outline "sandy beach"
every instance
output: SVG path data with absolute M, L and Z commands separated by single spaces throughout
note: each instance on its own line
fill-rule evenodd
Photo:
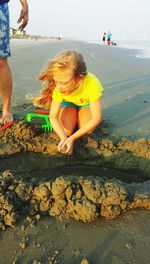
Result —
M 0 131 L 0 180 L 1 184 L 0 205 L 0 258 L 0 264 L 55 264 L 59 263 L 66 264 L 125 264 L 129 263 L 144 264 L 150 264 L 150 253 L 149 249 L 150 239 L 149 227 L 150 223 L 150 125 L 150 59 L 144 59 L 136 57 L 137 51 L 123 48 L 93 44 L 79 41 L 66 40 L 56 41 L 42 40 L 38 41 L 24 40 L 11 40 L 12 54 L 10 62 L 13 73 L 13 91 L 12 106 L 16 124 L 5 131 Z M 83 54 L 89 71 L 95 74 L 101 81 L 104 87 L 104 91 L 102 99 L 103 107 L 103 124 L 89 137 L 85 137 L 77 143 L 73 157 L 69 159 L 62 154 L 58 154 L 57 149 L 58 138 L 53 133 L 44 133 L 35 125 L 29 126 L 25 122 L 25 115 L 34 109 L 32 105 L 25 97 L 28 92 L 38 96 L 42 84 L 38 80 L 38 75 L 50 59 L 56 54 L 65 49 L 76 50 Z M 67 207 L 66 202 L 73 203 L 73 198 L 77 206 L 72 209 Z M 64 191 L 56 195 L 55 187 L 60 190 L 65 185 Z M 47 196 L 46 204 L 41 204 L 42 198 Z M 33 200 L 38 205 L 38 210 L 34 207 L 33 214 Z M 106 194 L 101 200 L 98 191 Z M 86 206 L 80 207 L 79 199 Z M 110 196 L 107 186 L 112 190 Z M 57 180 L 62 176 L 61 183 Z M 48 194 L 43 194 L 48 188 Z M 36 194 L 41 192 L 41 198 Z M 47 202 L 52 205 L 47 207 Z
M 23 103 L 27 103 L 25 96 L 29 91 L 36 95 L 37 95 L 42 85 L 38 80 L 38 75 L 50 59 L 63 49 L 75 49 L 82 53 L 88 66 L 88 71 L 94 73 L 101 81 L 104 87 L 103 100 L 103 110 L 104 120 L 110 120 L 112 124 L 112 137 L 125 136 L 135 139 L 144 137 L 149 138 L 150 128 L 149 116 L 150 108 L 149 103 L 150 95 L 149 91 L 150 77 L 150 60 L 138 58 L 136 57 L 137 51 L 110 46 L 110 47 L 101 45 L 72 41 L 31 41 L 25 40 L 20 42 L 16 40 L 12 40 L 12 58 L 9 60 L 12 67 L 14 78 L 13 105 L 22 105 Z

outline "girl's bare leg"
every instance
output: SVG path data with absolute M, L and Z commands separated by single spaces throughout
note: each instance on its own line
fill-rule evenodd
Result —
M 91 115 L 90 108 L 82 108 L 78 110 L 78 127 L 80 128 L 84 126 L 91 118 Z M 94 130 L 95 129 L 91 130 L 88 134 L 92 133 Z
M 78 124 L 79 128 L 83 127 L 85 123 L 86 123 L 91 119 L 91 115 L 90 108 L 82 108 L 78 110 Z
M 59 119 L 59 120 L 64 129 L 67 136 L 70 136 L 73 132 L 76 126 L 77 120 L 77 109 L 74 107 L 65 107 L 67 108 L 63 108 L 60 110 Z

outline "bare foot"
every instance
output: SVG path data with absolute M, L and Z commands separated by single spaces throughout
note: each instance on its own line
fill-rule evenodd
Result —
M 8 113 L 4 112 L 3 113 L 2 118 L 0 118 L 0 124 L 8 124 L 13 122 L 13 114 L 9 112 Z

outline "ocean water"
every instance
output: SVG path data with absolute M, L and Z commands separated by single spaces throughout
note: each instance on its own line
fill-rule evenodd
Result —
M 129 41 L 125 40 L 121 40 L 117 41 L 118 48 L 119 47 L 120 47 L 132 49 L 137 50 L 137 54 L 136 57 L 143 58 L 150 58 L 150 40 L 127 40 Z
M 136 56 L 136 57 L 141 58 L 146 58 L 150 59 L 150 40 L 115 40 L 114 42 L 118 43 L 116 44 L 118 45 L 113 47 L 120 47 L 129 49 L 133 49 L 137 51 Z M 92 40 L 88 41 L 90 40 L 86 41 L 90 43 L 100 44 L 100 41 L 98 40 Z

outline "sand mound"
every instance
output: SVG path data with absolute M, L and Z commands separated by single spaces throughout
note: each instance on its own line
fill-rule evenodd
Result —
M 59 177 L 52 181 L 45 181 L 37 183 L 35 178 L 25 182 L 22 178 L 17 180 L 14 175 L 9 171 L 6 171 L 1 174 L 0 179 L 0 227 L 5 230 L 5 226 L 13 226 L 20 217 L 23 217 L 38 220 L 43 215 L 47 214 L 51 216 L 57 216 L 65 218 L 72 218 L 79 221 L 87 222 L 91 222 L 100 217 L 104 217 L 108 219 L 114 219 L 124 211 L 132 208 L 143 207 L 149 210 L 150 206 L 150 192 L 144 193 L 142 191 L 141 184 L 132 185 L 128 184 L 126 186 L 121 181 L 113 180 L 106 180 L 99 178 L 87 177 L 89 178 L 79 177 L 79 178 L 71 176 L 66 178 L 64 177 Z M 150 181 L 146 183 L 150 186 Z M 133 191 L 136 187 L 136 192 Z

